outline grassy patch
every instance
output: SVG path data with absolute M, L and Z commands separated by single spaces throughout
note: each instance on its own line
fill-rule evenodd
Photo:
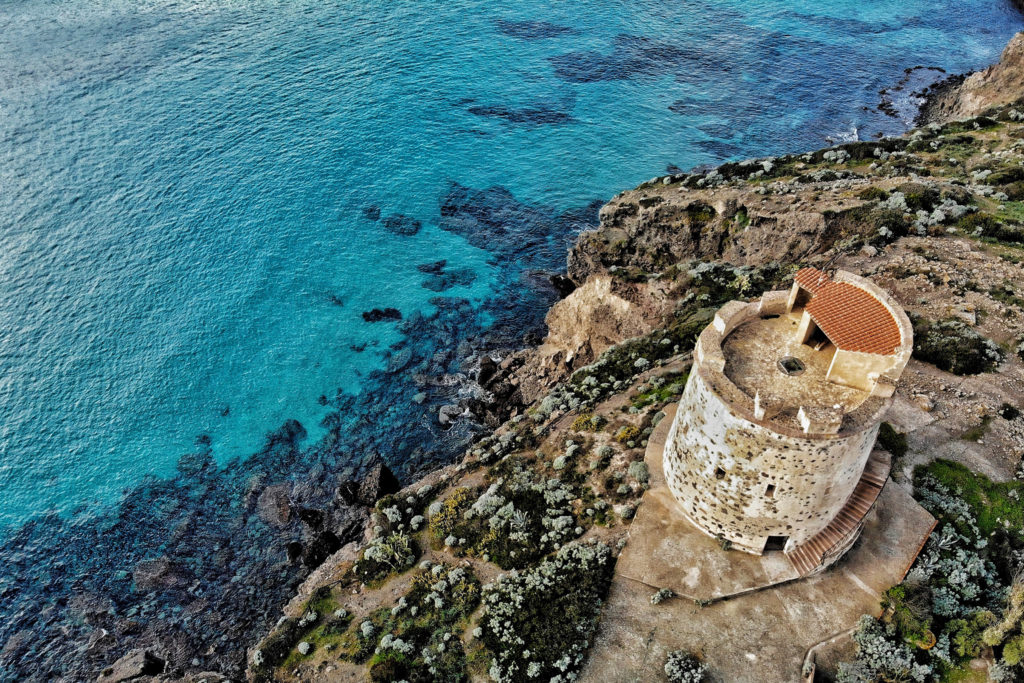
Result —
M 1002 204 L 1003 208 L 998 211 L 996 215 L 1000 218 L 1006 220 L 1011 220 L 1017 222 L 1024 222 L 1024 201 L 1007 201 Z
M 898 431 L 889 422 L 883 422 L 880 427 L 878 435 L 878 443 L 895 458 L 899 458 L 905 455 L 908 449 L 907 439 L 906 434 Z
M 1021 497 L 1024 492 L 1024 482 L 1012 481 L 999 483 L 993 482 L 984 475 L 973 472 L 961 464 L 940 458 L 929 464 L 915 469 L 915 483 L 919 482 L 924 475 L 929 475 L 968 504 L 982 536 L 988 536 L 1007 522 L 1010 529 L 1021 530 L 1024 526 L 1024 502 Z
M 972 427 L 961 434 L 960 439 L 966 441 L 971 441 L 975 442 L 981 440 L 984 436 L 992 419 L 990 416 L 985 416 L 980 423 Z

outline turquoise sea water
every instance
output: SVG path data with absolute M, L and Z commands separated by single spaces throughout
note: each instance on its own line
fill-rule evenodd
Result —
M 373 408 L 374 430 L 393 435 L 433 419 L 407 395 L 369 397 L 413 370 L 397 360 L 412 344 L 425 359 L 486 333 L 496 320 L 507 330 L 532 331 L 551 296 L 529 282 L 541 271 L 562 268 L 567 242 L 595 216 L 594 203 L 667 169 L 822 146 L 828 141 L 901 133 L 914 115 L 909 93 L 939 72 L 922 70 L 891 97 L 900 116 L 879 113 L 880 90 L 898 85 L 906 67 L 923 66 L 958 72 L 989 64 L 1024 21 L 1009 0 L 892 0 L 854 1 L 711 0 L 681 3 L 584 0 L 572 3 L 398 2 L 7 0 L 0 4 L 0 523 L 21 563 L 63 562 L 60 550 L 15 534 L 23 523 L 42 514 L 72 549 L 80 523 L 103 527 L 125 489 L 177 474 L 179 458 L 206 442 L 216 463 L 243 463 L 288 418 L 301 421 L 312 445 L 342 418 L 357 422 Z M 343 467 L 378 449 L 399 468 L 413 447 L 394 437 L 395 446 L 370 440 L 334 452 L 328 466 Z M 441 436 L 424 461 L 452 458 L 461 440 Z M 407 323 L 363 321 L 364 310 L 398 308 Z M 0 589 L 26 591 L 30 576 L 0 571 Z M 124 531 L 118 546 L 132 556 L 143 554 L 141 538 Z M 449 362 L 433 386 L 458 386 L 459 372 Z M 416 268 L 445 259 L 444 278 Z M 339 390 L 363 400 L 338 403 Z M 523 233 L 503 234 L 504 224 L 517 224 Z M 69 573 L 94 571 L 85 560 Z M 444 318 L 457 298 L 460 314 Z
M 987 64 L 1021 22 L 1008 2 L 927 0 L 821 3 L 771 0 L 680 3 L 590 1 L 557 6 L 527 1 L 505 9 L 481 2 L 82 2 L 26 0 L 0 6 L 0 501 L 0 525 L 17 524 L 33 514 L 113 498 L 146 473 L 166 474 L 199 433 L 209 434 L 219 461 L 255 450 L 266 431 L 290 417 L 313 426 L 324 412 L 315 399 L 340 387 L 359 391 L 361 374 L 381 364 L 381 351 L 396 339 L 393 326 L 363 323 L 361 311 L 391 305 L 407 313 L 431 306 L 415 264 L 440 259 L 473 269 L 477 280 L 450 293 L 477 298 L 487 296 L 495 269 L 486 252 L 437 229 L 438 201 L 452 181 L 474 188 L 505 186 L 520 200 L 565 209 L 611 195 L 675 164 L 679 167 L 823 144 L 826 138 L 899 131 L 904 123 L 869 111 L 909 65 L 938 66 L 954 72 Z M 415 237 L 395 236 L 361 215 L 367 205 L 420 219 L 424 227 Z

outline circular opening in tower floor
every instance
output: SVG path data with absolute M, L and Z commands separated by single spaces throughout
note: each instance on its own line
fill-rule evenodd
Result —
M 791 356 L 786 356 L 778 361 L 778 366 L 783 373 L 793 376 L 801 374 L 805 371 L 805 366 L 801 360 Z

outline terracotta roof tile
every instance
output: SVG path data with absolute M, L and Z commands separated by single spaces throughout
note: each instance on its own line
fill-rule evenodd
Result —
M 893 355 L 900 346 L 901 340 L 900 329 L 891 312 L 869 292 L 848 283 L 830 281 L 820 286 L 805 309 L 818 326 L 837 348 L 848 351 L 886 355 Z
M 813 294 L 817 292 L 823 286 L 831 282 L 831 278 L 823 272 L 815 268 L 807 268 L 800 269 L 795 275 L 794 280 Z

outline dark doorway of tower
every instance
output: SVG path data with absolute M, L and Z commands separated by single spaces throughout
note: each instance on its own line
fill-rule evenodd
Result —
M 771 552 L 784 551 L 784 550 L 789 538 L 788 536 L 769 536 L 764 547 L 763 552 Z

